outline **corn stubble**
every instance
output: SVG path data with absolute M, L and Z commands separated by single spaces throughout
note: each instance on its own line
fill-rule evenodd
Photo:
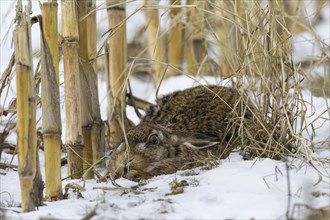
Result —
M 89 179 L 93 178 L 93 174 L 92 170 L 88 169 L 93 163 L 93 156 L 91 138 L 92 126 L 93 122 L 92 107 L 92 96 L 90 88 L 91 83 L 95 83 L 91 80 L 93 76 L 90 67 L 89 61 L 88 44 L 87 19 L 85 17 L 87 13 L 87 1 L 83 0 L 79 0 L 77 3 L 78 18 L 79 40 L 79 55 L 80 63 L 79 67 L 80 79 L 81 110 L 81 116 L 82 130 L 84 142 L 83 153 L 83 169 L 88 171 L 84 174 L 84 178 Z
M 192 0 L 188 0 L 187 3 L 189 5 L 196 6 L 192 8 L 187 8 L 187 22 L 185 26 L 185 34 L 184 39 L 187 43 L 185 49 L 185 57 L 187 65 L 187 70 L 188 74 L 193 75 L 207 75 L 209 69 L 208 67 L 209 63 L 205 61 L 209 60 L 208 59 L 207 52 L 207 41 L 206 39 L 207 35 L 205 21 L 203 18 L 205 16 L 204 11 L 206 4 L 204 1 Z
M 98 91 L 98 72 L 97 59 L 96 61 L 97 55 L 97 40 L 96 17 L 96 0 L 89 0 L 86 2 L 87 6 L 87 13 L 88 17 L 86 18 L 87 26 L 87 30 L 91 30 L 87 32 L 88 61 L 89 59 L 89 85 L 91 93 L 92 99 L 91 97 L 92 107 L 91 112 L 93 120 L 91 131 L 91 142 L 93 158 L 93 163 L 95 163 L 105 154 L 104 150 L 104 128 L 101 117 Z
M 170 69 L 169 75 L 177 75 L 178 73 L 177 69 L 182 70 L 183 48 L 183 33 L 184 27 L 183 29 L 182 13 L 182 9 L 179 7 L 174 7 L 181 4 L 179 0 L 170 0 L 170 5 L 172 6 L 169 13 L 170 15 L 170 23 L 168 41 L 168 62 L 170 66 L 175 67 Z
M 42 127 L 45 156 L 45 172 L 46 192 L 45 196 L 47 200 L 55 200 L 60 199 L 64 196 L 62 194 L 61 171 L 61 144 L 62 146 L 61 138 L 62 128 L 60 107 L 59 84 L 59 47 L 57 29 L 58 29 L 57 20 L 58 4 L 55 2 L 42 3 L 42 17 L 41 56 L 41 77 L 42 93 L 41 97 L 42 101 Z
M 161 80 L 162 77 L 165 72 L 165 68 L 163 64 L 165 57 L 164 39 L 163 38 L 160 29 L 159 13 L 157 8 L 158 4 L 158 1 L 152 0 L 145 0 L 144 2 L 145 8 L 144 13 L 146 20 L 146 30 L 148 37 L 147 36 L 148 46 L 148 53 L 150 57 L 151 61 L 151 68 L 153 72 L 153 77 L 155 84 L 158 84 Z M 151 6 L 156 7 L 152 9 Z
M 40 171 L 38 153 L 37 139 L 36 122 L 35 81 L 34 83 L 32 56 L 31 41 L 31 20 L 30 16 L 31 8 L 31 3 L 29 0 L 25 11 L 23 11 L 22 1 L 18 1 L 16 8 L 17 12 L 17 25 L 14 31 L 13 36 L 16 63 L 17 93 L 17 110 L 18 148 L 18 164 L 22 203 L 22 208 L 23 212 L 34 211 L 36 207 L 42 204 L 43 192 L 43 183 Z
M 124 138 L 124 130 L 131 125 L 126 116 L 126 93 L 127 71 L 127 51 L 126 28 L 126 4 L 118 0 L 107 0 L 108 22 L 110 30 L 108 49 L 108 66 L 109 94 L 108 99 L 109 113 L 108 118 L 110 134 L 110 139 L 111 143 L 118 143 Z
M 68 168 L 68 176 L 74 179 L 81 178 L 83 173 L 82 166 L 83 168 L 83 149 L 84 143 L 82 130 L 81 111 L 80 77 L 79 56 L 79 42 L 78 17 L 78 12 L 76 6 L 76 1 L 66 0 L 61 0 L 62 22 L 62 28 L 63 40 L 62 44 L 64 67 L 64 80 L 65 100 L 66 122 L 66 139 L 65 144 L 67 152 Z

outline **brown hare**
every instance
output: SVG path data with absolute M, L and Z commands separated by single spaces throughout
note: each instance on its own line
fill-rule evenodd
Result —
M 247 129 L 253 129 L 251 133 L 266 149 L 268 139 L 271 135 L 271 129 L 265 132 L 266 125 L 260 125 L 253 113 L 255 109 L 252 104 L 241 104 L 246 102 L 237 90 L 228 87 L 212 86 L 199 86 L 181 91 L 174 92 L 157 100 L 157 104 L 150 106 L 140 124 L 127 131 L 125 140 L 112 152 L 109 164 L 109 171 L 111 176 L 115 178 L 122 177 L 133 180 L 144 179 L 152 177 L 156 175 L 173 173 L 179 170 L 203 165 L 204 160 L 211 157 L 220 159 L 226 158 L 235 147 L 242 145 L 241 139 L 238 130 L 237 122 L 244 118 Z

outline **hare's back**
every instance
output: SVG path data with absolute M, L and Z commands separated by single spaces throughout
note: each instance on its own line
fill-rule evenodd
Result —
M 234 89 L 226 87 L 214 86 L 199 86 L 197 87 L 191 88 L 184 90 L 175 92 L 165 96 L 157 100 L 157 106 L 149 109 L 146 114 L 144 121 L 149 121 L 153 123 L 162 125 L 173 130 L 182 130 L 203 133 L 216 136 L 219 130 L 224 131 L 227 122 L 227 118 L 231 112 L 234 105 L 238 99 L 239 95 L 237 91 Z

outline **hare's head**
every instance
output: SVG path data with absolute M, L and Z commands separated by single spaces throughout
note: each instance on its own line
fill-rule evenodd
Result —
M 213 149 L 219 143 L 216 137 L 211 137 L 205 134 L 182 131 L 175 131 L 167 129 L 164 127 L 146 122 L 141 123 L 127 132 L 127 139 L 124 140 L 112 154 L 109 166 L 111 175 L 115 178 L 123 177 L 131 180 L 146 179 L 156 175 L 173 173 L 179 169 L 189 168 L 193 166 L 194 162 L 199 159 L 205 158 L 207 154 L 207 149 Z

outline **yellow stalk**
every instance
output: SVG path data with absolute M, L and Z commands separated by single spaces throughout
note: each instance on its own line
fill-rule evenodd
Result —
M 152 61 L 151 67 L 152 69 L 154 81 L 157 85 L 159 83 L 164 73 L 165 69 L 164 65 L 159 62 L 164 62 L 165 52 L 163 40 L 161 36 L 160 27 L 159 22 L 158 9 L 150 9 L 146 8 L 144 12 L 146 19 L 146 31 L 148 36 L 147 41 L 148 39 L 148 52 L 150 57 Z M 145 0 L 144 3 L 146 7 L 151 6 L 156 6 L 158 5 L 158 1 L 152 0 Z
M 200 9 L 194 8 L 188 8 L 187 10 L 188 16 L 188 20 L 186 28 L 185 26 L 186 34 L 185 41 L 187 42 L 186 51 L 186 55 L 187 69 L 189 74 L 196 75 L 199 71 L 203 75 L 207 75 L 207 65 L 200 65 L 207 54 L 206 42 L 205 37 L 206 36 L 205 32 L 204 17 L 203 13 Z M 200 8 L 204 8 L 205 2 L 196 0 L 188 0 L 187 3 L 189 5 L 195 5 Z M 198 71 L 199 67 L 203 69 Z M 205 63 L 208 64 L 208 62 Z
M 168 49 L 168 64 L 178 69 L 182 69 L 183 39 L 183 30 L 182 13 L 182 9 L 178 7 L 179 8 L 171 8 L 170 11 L 170 23 Z M 180 5 L 180 0 L 170 0 L 170 5 Z M 177 75 L 178 73 L 175 69 L 171 68 L 170 71 L 170 75 Z
M 79 43 L 78 20 L 78 13 L 76 9 L 76 2 L 69 0 L 62 0 L 61 3 L 62 19 L 63 45 L 62 43 L 64 66 L 64 80 L 66 115 L 66 144 L 68 164 L 68 175 L 72 178 L 79 178 L 82 176 L 83 166 L 82 154 L 83 144 L 82 125 L 81 118 L 80 84 L 79 53 Z
M 91 14 L 87 17 L 87 21 L 88 39 L 87 37 L 88 45 L 88 58 L 90 63 L 89 68 L 91 69 L 90 74 L 90 87 L 92 95 L 92 112 L 93 122 L 91 130 L 91 142 L 93 158 L 93 164 L 100 158 L 100 148 L 105 147 L 100 144 L 105 142 L 101 140 L 101 131 L 102 127 L 101 125 L 102 121 L 100 113 L 100 108 L 98 92 L 98 73 L 96 55 L 97 57 L 97 47 L 96 14 L 96 0 L 89 0 L 87 3 L 87 14 Z
M 22 2 L 18 0 L 17 13 L 19 14 L 16 27 L 13 34 L 15 52 L 16 68 L 17 94 L 17 115 L 18 119 L 17 123 L 18 133 L 18 149 L 19 171 L 20 184 L 22 201 L 22 208 L 23 212 L 34 211 L 36 206 L 40 205 L 42 202 L 43 190 L 43 184 L 40 171 L 38 155 L 36 124 L 35 89 L 33 71 L 31 43 L 31 36 L 30 32 L 31 28 L 31 21 L 29 16 L 31 11 L 31 3 L 29 0 L 25 12 L 22 11 Z
M 235 25 L 233 25 L 235 19 L 234 4 L 234 0 L 229 0 L 227 1 L 215 1 L 216 9 L 215 13 L 217 14 L 215 25 L 215 30 L 218 37 L 218 52 L 219 62 L 218 66 L 220 67 L 219 71 L 219 75 L 226 77 L 231 75 L 235 72 L 236 62 L 235 64 L 236 50 Z
M 127 58 L 126 25 L 125 21 L 122 26 L 118 26 L 126 17 L 126 5 L 122 3 L 122 5 L 109 8 L 108 11 L 109 28 L 113 30 L 113 35 L 109 39 L 109 76 L 110 94 L 109 107 L 110 111 L 109 115 L 110 137 L 111 142 L 119 143 L 123 137 L 123 131 L 126 120 L 126 115 L 125 111 L 126 105 L 125 99 L 126 93 L 126 83 L 127 71 L 126 66 Z M 107 6 L 111 6 L 112 4 L 116 4 L 122 2 L 119 0 L 107 1 L 107 2 Z
M 89 14 L 90 15 L 86 18 L 88 33 L 87 31 L 88 37 L 87 39 L 88 43 L 88 54 L 89 62 L 92 64 L 94 71 L 97 77 L 97 59 L 96 61 L 97 52 L 97 39 L 96 20 L 96 0 L 87 0 L 87 14 Z M 98 83 L 97 78 L 96 76 L 95 78 L 95 82 L 93 82 L 97 85 Z
M 46 199 L 50 201 L 60 199 L 64 196 L 62 194 L 61 171 L 61 132 L 62 128 L 61 123 L 59 90 L 59 49 L 57 29 L 58 28 L 57 17 L 58 4 L 55 2 L 50 2 L 48 3 L 43 3 L 41 10 L 42 12 L 42 38 L 42 54 L 41 58 L 42 62 L 42 68 L 41 66 L 42 74 L 42 119 L 43 139 L 44 143 L 45 161 Z
M 92 98 L 90 88 L 90 83 L 95 83 L 90 81 L 91 74 L 89 66 L 88 45 L 87 18 L 86 20 L 87 8 L 87 1 L 83 0 L 79 0 L 77 3 L 78 18 L 79 34 L 79 46 L 80 70 L 80 81 L 81 103 L 81 116 L 83 136 L 84 141 L 83 156 L 84 161 L 83 166 L 84 170 L 89 170 L 84 175 L 84 179 L 90 179 L 94 177 L 94 175 L 91 169 L 88 169 L 93 162 L 93 158 L 91 142 L 91 130 L 93 121 L 92 114 Z
M 33 189 L 33 173 L 28 174 L 27 170 L 32 170 L 32 165 L 28 159 L 27 161 L 28 153 L 28 130 L 29 126 L 28 91 L 29 67 L 19 64 L 16 60 L 17 96 L 17 114 L 18 144 L 19 148 L 18 152 L 19 166 L 19 172 L 21 188 L 22 203 L 22 207 L 23 211 L 32 211 L 35 209 L 35 205 L 29 203 L 30 197 L 30 193 Z M 20 33 L 18 32 L 24 31 L 24 27 L 16 28 L 14 33 L 14 37 Z M 14 43 L 17 43 L 23 45 L 27 45 L 22 39 L 14 39 Z M 23 52 L 23 48 L 15 48 L 15 52 L 18 50 Z M 19 36 L 15 37 L 19 38 Z

